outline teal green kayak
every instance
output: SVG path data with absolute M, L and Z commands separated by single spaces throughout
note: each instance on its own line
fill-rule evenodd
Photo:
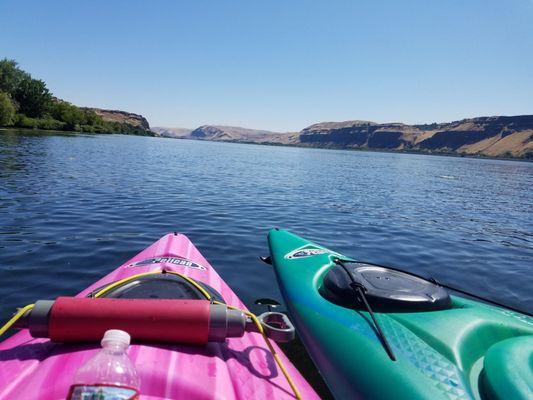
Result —
M 455 294 L 437 283 L 398 270 L 357 261 L 283 230 L 274 229 L 268 237 L 272 263 L 284 298 L 293 321 L 301 338 L 335 398 L 340 399 L 366 398 L 371 399 L 533 399 L 533 318 L 529 315 Z

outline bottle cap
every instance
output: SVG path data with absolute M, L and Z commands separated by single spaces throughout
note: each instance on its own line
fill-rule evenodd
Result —
M 104 335 L 104 336 L 101 341 L 101 346 L 105 346 L 106 343 L 113 342 L 122 344 L 127 347 L 130 343 L 131 338 L 129 334 L 126 332 L 121 330 L 113 329 L 111 330 L 107 330 Z

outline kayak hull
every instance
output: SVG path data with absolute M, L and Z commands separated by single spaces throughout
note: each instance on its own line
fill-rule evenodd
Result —
M 241 338 L 230 338 L 224 343 L 210 343 L 204 346 L 147 344 L 132 344 L 128 352 L 140 376 L 142 399 L 247 399 L 294 398 L 293 392 L 277 366 L 262 337 L 256 333 L 247 333 Z M 62 399 L 66 397 L 76 371 L 100 348 L 96 345 L 65 345 L 53 343 L 46 339 L 33 339 L 27 330 L 22 330 L 0 344 L 0 399 Z M 168 234 L 106 276 L 79 293 L 76 297 L 84 297 L 110 283 L 141 273 L 165 270 L 177 272 L 209 285 L 222 295 L 227 304 L 245 309 L 245 306 L 185 235 L 177 234 Z M 275 348 L 304 398 L 319 398 L 307 383 L 274 343 Z
M 491 385 L 484 383 L 485 371 L 500 379 L 491 393 L 499 393 L 492 399 L 527 398 L 531 391 L 517 390 L 522 397 L 517 397 L 512 388 L 533 388 L 533 372 L 524 361 L 520 373 L 509 368 L 493 369 L 497 356 L 484 358 L 493 347 L 504 340 L 521 341 L 520 349 L 529 349 L 529 355 L 533 360 L 533 319 L 525 315 L 453 295 L 450 309 L 426 312 L 376 313 L 376 317 L 397 359 L 392 361 L 384 347 L 367 312 L 335 304 L 321 295 L 321 285 L 325 274 L 335 266 L 334 260 L 338 258 L 348 261 L 355 261 L 283 230 L 272 230 L 268 236 L 272 262 L 289 312 L 299 334 L 334 396 L 338 398 L 406 399 L 471 399 L 488 398 Z M 499 371 L 507 375 L 501 378 Z

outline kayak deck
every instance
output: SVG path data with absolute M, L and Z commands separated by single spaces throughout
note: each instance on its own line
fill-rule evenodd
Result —
M 245 333 L 242 338 L 230 338 L 224 343 L 210 343 L 205 346 L 146 344 L 132 344 L 128 352 L 137 369 L 141 383 L 142 399 L 179 399 L 184 398 L 209 399 L 294 398 L 293 392 L 285 378 L 278 368 L 261 335 L 257 333 Z M 47 339 L 33 339 L 25 329 L 0 343 L 0 399 L 32 398 L 47 399 L 65 398 L 76 371 L 98 350 L 99 346 L 91 345 L 65 345 L 52 343 Z M 210 286 L 222 295 L 227 304 L 246 310 L 245 306 L 189 240 L 182 234 L 168 234 L 109 274 L 82 291 L 75 297 L 84 297 L 110 283 L 141 273 L 159 271 L 163 269 L 180 273 Z M 309 385 L 273 342 L 274 347 L 304 398 L 319 398 Z

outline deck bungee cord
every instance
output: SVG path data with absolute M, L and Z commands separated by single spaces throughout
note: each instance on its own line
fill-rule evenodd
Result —
M 18 320 L 22 318 L 26 313 L 34 308 L 34 304 L 29 304 L 25 306 L 17 310 L 17 311 L 0 329 L 0 337 L 15 324 Z
M 373 322 L 376 329 L 378 335 L 382 343 L 385 350 L 392 361 L 396 361 L 396 358 L 388 341 L 369 303 L 366 297 L 365 293 L 367 290 L 366 286 L 360 282 L 357 282 L 350 273 L 347 268 L 343 261 L 339 259 L 335 259 L 334 262 L 344 270 L 350 281 L 350 286 L 354 293 L 356 301 L 362 302 L 365 308 L 369 314 Z
M 229 305 L 217 300 L 203 287 L 195 280 L 183 274 L 173 271 L 164 270 L 136 274 L 120 280 L 111 283 L 100 289 L 98 289 L 89 295 L 90 298 L 100 298 L 114 289 L 118 287 L 143 277 L 164 274 L 174 275 L 186 281 L 197 289 L 211 304 L 216 305 L 226 306 L 228 309 L 238 311 L 242 313 L 251 320 L 258 332 L 262 337 L 277 365 L 281 371 L 290 387 L 293 392 L 294 396 L 297 400 L 302 400 L 301 394 L 278 354 L 272 345 L 259 318 L 253 312 Z M 9 319 L 0 329 L 0 337 L 2 335 L 30 312 L 35 306 L 35 304 L 29 304 L 19 309 L 12 318 Z

